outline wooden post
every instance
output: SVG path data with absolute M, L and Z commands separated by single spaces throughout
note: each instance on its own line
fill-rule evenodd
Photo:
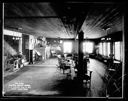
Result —
M 78 34 L 78 53 L 79 57 L 78 64 L 78 78 L 81 82 L 83 79 L 84 73 L 83 60 L 83 44 L 82 46 L 83 42 L 84 36 L 83 38 L 84 34 L 82 31 L 79 33 Z

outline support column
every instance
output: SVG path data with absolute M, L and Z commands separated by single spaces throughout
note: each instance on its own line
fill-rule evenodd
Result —
M 33 64 L 33 50 L 29 50 L 29 63 L 32 64 Z
M 83 79 L 84 74 L 84 70 L 87 69 L 87 68 L 83 66 L 83 44 L 82 46 L 84 38 L 84 33 L 81 31 L 82 32 L 78 33 L 78 52 L 79 58 L 78 71 L 78 77 L 81 82 Z
M 22 36 L 19 40 L 19 52 L 22 53 Z
M 110 54 L 113 54 L 113 50 L 114 52 L 113 47 L 113 40 L 110 45 Z

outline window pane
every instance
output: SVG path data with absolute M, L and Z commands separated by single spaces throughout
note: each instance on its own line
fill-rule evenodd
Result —
M 120 42 L 115 42 L 115 59 L 120 60 L 120 54 L 121 56 L 120 49 Z
M 64 41 L 63 46 L 64 53 L 71 53 L 72 51 L 72 42 L 65 42 Z
M 106 44 L 104 41 L 103 46 L 103 55 L 106 56 L 107 55 L 106 52 L 107 54 Z
M 100 43 L 99 46 L 99 54 L 103 55 L 101 54 L 103 54 L 102 49 L 102 43 Z
M 94 47 L 92 42 L 84 42 L 83 45 L 83 52 L 86 53 L 87 52 L 88 53 L 92 53 L 93 51 L 93 49 Z

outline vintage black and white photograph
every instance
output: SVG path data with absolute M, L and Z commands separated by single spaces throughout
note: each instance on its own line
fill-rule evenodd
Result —
M 4 97 L 22 97 L 26 96 L 29 97 L 33 96 L 38 97 L 38 96 L 43 97 L 73 97 L 96 98 L 116 98 L 118 99 L 123 98 L 124 92 L 124 77 L 126 76 L 125 71 L 125 62 L 124 58 L 125 54 L 124 27 L 124 12 L 122 6 L 123 5 L 119 3 L 107 2 L 63 2 L 25 2 L 15 2 L 11 3 L 9 2 L 7 3 L 3 3 L 3 42 L 3 61 L 2 72 L 3 74 L 2 93 Z

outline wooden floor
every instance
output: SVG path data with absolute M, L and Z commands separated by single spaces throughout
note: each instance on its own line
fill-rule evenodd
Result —
M 62 73 L 57 69 L 57 65 L 58 63 L 57 59 L 50 59 L 44 62 L 40 62 L 36 64 L 30 65 L 24 67 L 20 70 L 13 74 L 9 75 L 4 78 L 4 94 L 7 96 L 21 96 L 28 95 L 26 96 L 38 95 L 45 96 L 43 95 L 61 96 L 65 97 L 67 96 L 78 97 L 80 96 L 85 97 L 106 97 L 106 93 L 104 80 L 103 79 L 105 74 L 106 66 L 102 63 L 97 60 L 93 59 L 90 59 L 90 63 L 88 65 L 88 69 L 92 70 L 93 72 L 92 74 L 91 89 L 84 89 L 78 86 L 77 84 L 78 83 L 72 80 L 66 78 L 68 77 Z M 25 88 L 26 87 L 28 88 Z
M 90 59 L 89 69 L 93 71 L 92 78 L 92 80 L 91 85 L 92 83 L 91 90 L 91 96 L 94 97 L 105 97 L 106 95 L 106 89 L 105 91 L 106 87 L 104 86 L 106 86 L 104 82 L 104 78 L 106 70 L 106 65 L 105 65 L 99 61 L 94 59 Z

